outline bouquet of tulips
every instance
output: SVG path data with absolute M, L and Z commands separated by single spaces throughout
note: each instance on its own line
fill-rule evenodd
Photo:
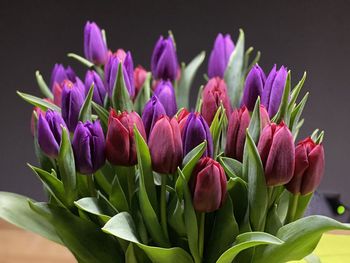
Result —
M 235 45 L 229 35 L 218 34 L 208 60 L 208 72 L 204 76 L 195 105 L 189 108 L 190 90 L 197 71 L 206 57 L 203 51 L 189 63 L 179 65 L 176 52 L 177 47 L 174 36 L 160 37 L 154 48 L 149 72 L 140 66 L 135 67 L 131 53 L 119 48 L 115 53 L 107 48 L 106 34 L 95 23 L 87 22 L 84 31 L 84 57 L 71 53 L 67 55 L 88 67 L 84 82 L 69 68 L 57 63 L 52 72 L 50 83 L 46 83 L 38 70 L 36 77 L 43 98 L 17 92 L 23 99 L 35 106 L 32 117 L 32 128 L 35 150 L 39 162 L 36 166 L 28 165 L 41 182 L 48 197 L 48 202 L 38 202 L 20 195 L 4 192 L 0 192 L 0 217 L 18 226 L 36 233 L 67 247 L 80 263 L 144 262 L 191 263 L 210 262 L 225 263 L 234 262 L 277 263 L 306 258 L 311 262 L 314 257 L 310 256 L 324 232 L 335 229 L 348 230 L 350 226 L 322 216 L 302 217 L 324 173 L 323 131 L 316 130 L 307 138 L 295 144 L 298 133 L 304 121 L 301 116 L 309 94 L 298 100 L 306 75 L 292 88 L 291 73 L 286 67 L 274 67 L 267 75 L 257 63 L 261 52 L 252 57 L 253 48 L 245 49 L 245 37 L 241 29 Z

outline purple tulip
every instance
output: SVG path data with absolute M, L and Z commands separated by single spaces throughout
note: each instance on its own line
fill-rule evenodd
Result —
M 94 84 L 93 101 L 102 106 L 103 106 L 105 97 L 106 95 L 106 90 L 103 82 L 99 75 L 94 71 L 92 70 L 88 70 L 85 76 L 85 94 L 87 95 L 88 92 L 93 82 Z
M 188 116 L 185 124 L 181 130 L 182 136 L 184 155 L 185 156 L 194 148 L 206 140 L 207 142 L 207 146 L 206 150 L 203 155 L 204 156 L 213 157 L 213 141 L 208 125 L 202 116 L 198 113 L 190 113 Z
M 135 93 L 134 79 L 133 72 L 134 71 L 133 60 L 130 52 L 127 52 L 124 60 L 122 60 L 121 56 L 115 53 L 116 54 L 111 54 L 108 59 L 108 61 L 105 66 L 105 73 L 106 89 L 110 97 L 112 97 L 115 84 L 118 71 L 119 64 L 121 63 L 124 80 L 127 89 L 129 93 L 130 97 L 134 97 Z
M 60 114 L 56 112 L 51 110 L 47 110 L 46 114 L 39 114 L 38 125 L 37 123 L 38 142 L 41 149 L 46 155 L 52 158 L 56 158 L 58 156 L 61 140 L 62 130 L 62 126 L 67 127 L 63 119 Z
M 227 183 L 226 176 L 223 169 L 219 163 L 209 157 L 205 157 L 200 159 L 192 173 L 190 184 L 191 185 L 193 202 L 194 209 L 198 212 L 204 212 L 209 213 L 219 209 L 223 204 L 225 200 L 226 196 Z
M 88 121 L 85 123 L 79 122 L 74 133 L 72 144 L 75 160 L 76 167 L 77 171 L 83 174 L 91 174 L 95 172 L 103 166 L 105 162 L 105 140 L 103 131 L 99 121 L 95 121 L 94 124 Z
M 324 174 L 325 160 L 323 145 L 321 144 L 316 144 L 311 138 L 307 138 L 297 144 L 295 151 L 295 167 L 294 174 L 290 182 L 286 186 L 287 189 L 294 194 L 306 195 L 310 193 L 314 192 L 319 185 Z
M 151 131 L 153 127 L 156 122 L 162 115 L 166 115 L 166 112 L 162 104 L 156 96 L 152 96 L 150 100 L 146 103 L 142 113 L 142 119 L 145 129 L 147 137 L 148 138 Z
M 61 85 L 64 80 L 68 80 L 74 82 L 75 82 L 76 75 L 72 68 L 69 65 L 66 69 L 62 64 L 55 64 L 51 74 L 50 86 L 52 90 L 53 89 L 55 84 Z
M 173 41 L 171 37 L 165 38 L 164 39 L 162 35 L 157 42 L 153 51 L 151 62 L 151 68 L 154 79 L 161 79 L 173 81 L 176 79 L 177 75 L 178 68 L 178 64 L 176 52 Z
M 167 81 L 161 80 L 157 85 L 155 90 L 154 95 L 158 97 L 159 100 L 162 104 L 166 112 L 166 113 L 169 117 L 173 117 L 177 112 L 177 106 L 175 94 L 174 89 L 172 84 L 169 80 Z
M 85 91 L 84 84 L 83 84 L 78 81 L 77 83 L 65 82 L 62 91 L 62 116 L 66 123 L 69 130 L 69 131 L 74 132 L 75 129 L 78 123 L 78 121 L 80 110 L 84 102 L 84 97 Z
M 262 95 L 262 99 L 261 102 L 266 108 L 269 114 L 270 118 L 272 118 L 277 112 L 279 108 L 284 90 L 284 89 L 286 82 L 287 74 L 288 76 L 287 68 L 283 66 L 277 71 L 276 70 L 276 66 L 275 64 L 273 68 L 267 77 Z
M 84 53 L 86 58 L 96 64 L 105 64 L 107 60 L 108 52 L 107 46 L 103 38 L 102 33 L 100 29 L 95 22 L 90 22 L 88 21 L 85 26 L 84 31 Z
M 224 36 L 220 33 L 216 38 L 213 49 L 212 50 L 209 58 L 208 69 L 208 74 L 209 78 L 218 77 L 223 78 L 227 66 L 231 55 L 234 49 L 234 44 L 229 33 Z
M 269 186 L 273 186 L 282 185 L 288 183 L 291 179 L 293 175 L 294 170 L 295 154 L 293 136 L 287 126 L 283 122 L 278 125 L 273 123 L 265 127 L 262 132 L 259 141 L 258 145 L 258 149 L 262 162 L 264 166 L 266 183 Z
M 262 96 L 263 91 L 266 78 L 265 74 L 259 65 L 256 64 L 250 71 L 246 78 L 243 97 L 242 100 L 242 105 L 245 105 L 249 111 L 253 111 L 257 98 Z

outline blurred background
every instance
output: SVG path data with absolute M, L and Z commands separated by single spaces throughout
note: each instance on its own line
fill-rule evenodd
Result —
M 71 65 L 83 79 L 86 69 L 75 61 L 67 58 L 66 53 L 73 52 L 83 55 L 83 28 L 87 20 L 94 21 L 107 32 L 108 47 L 114 50 L 121 48 L 132 51 L 135 65 L 140 64 L 149 69 L 152 49 L 160 34 L 166 34 L 170 28 L 175 36 L 178 48 L 178 56 L 180 61 L 188 62 L 202 50 L 209 52 L 218 32 L 230 33 L 236 41 L 239 28 L 243 28 L 246 35 L 246 45 L 254 47 L 262 52 L 260 64 L 267 74 L 274 64 L 287 66 L 292 72 L 292 81 L 295 85 L 306 69 L 308 75 L 303 92 L 310 91 L 309 101 L 304 111 L 305 124 L 299 138 L 307 136 L 316 128 L 325 129 L 326 172 L 316 200 L 324 201 L 324 193 L 335 200 L 336 206 L 311 206 L 313 212 L 332 215 L 341 205 L 350 205 L 350 176 L 348 167 L 350 160 L 349 120 L 350 106 L 350 65 L 350 4 L 347 0 L 269 1 L 189 1 L 184 0 L 172 1 L 138 1 L 134 0 L 120 1 L 71 1 L 59 0 L 44 1 L 34 0 L 28 1 L 0 0 L 0 91 L 0 110 L 1 114 L 0 143 L 0 191 L 12 191 L 40 200 L 45 198 L 40 183 L 28 168 L 25 163 L 36 163 L 30 130 L 31 107 L 16 95 L 16 89 L 39 96 L 34 74 L 38 68 L 48 82 L 54 63 L 58 62 Z M 207 69 L 207 58 L 192 88 L 196 90 L 204 81 L 202 75 Z M 348 218 L 350 214 L 346 211 L 342 218 Z

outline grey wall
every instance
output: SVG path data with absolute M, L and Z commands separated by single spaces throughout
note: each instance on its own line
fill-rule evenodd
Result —
M 29 1 L 1 0 L 0 5 L 0 109 L 1 115 L 0 142 L 0 190 L 13 191 L 39 199 L 43 198 L 41 186 L 26 166 L 26 162 L 35 163 L 32 144 L 32 138 L 29 130 L 31 107 L 17 97 L 14 91 L 19 90 L 38 95 L 34 73 L 38 68 L 48 80 L 54 62 L 70 63 L 83 77 L 83 67 L 68 59 L 65 54 L 72 51 L 82 54 L 82 31 L 86 20 L 94 20 L 107 31 L 109 46 L 114 49 L 121 47 L 131 50 L 136 64 L 141 64 L 148 68 L 152 49 L 159 34 L 166 34 L 168 29 L 172 29 L 177 40 L 179 60 L 187 61 L 202 50 L 210 50 L 217 32 L 229 32 L 237 39 L 237 31 L 240 27 L 245 30 L 247 43 L 262 51 L 261 65 L 268 71 L 274 63 L 287 65 L 293 72 L 293 83 L 297 82 L 305 69 L 309 73 L 304 91 L 309 90 L 311 94 L 304 116 L 306 120 L 301 136 L 306 136 L 315 128 L 322 128 L 326 130 L 325 144 L 327 159 L 326 175 L 321 187 L 321 191 L 334 192 L 341 192 L 344 199 L 350 205 L 349 176 L 349 142 L 350 84 L 349 64 L 350 54 L 350 4 L 346 1 L 197 1 L 138 1 L 43 1 L 33 0 Z M 197 85 L 202 83 L 199 77 Z

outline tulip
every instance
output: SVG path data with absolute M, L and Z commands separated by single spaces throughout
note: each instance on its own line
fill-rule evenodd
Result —
M 177 120 L 179 124 L 181 135 L 182 133 L 182 132 L 189 116 L 190 114 L 190 112 L 185 108 L 183 108 L 178 114 L 177 116 Z
M 171 37 L 165 38 L 164 39 L 162 35 L 157 42 L 154 48 L 151 60 L 151 68 L 154 79 L 161 79 L 173 81 L 176 79 L 177 75 L 178 68 L 178 64 L 176 52 L 173 41 Z
M 30 128 L 32 136 L 34 136 L 36 131 L 35 129 L 37 125 L 36 121 L 36 117 L 40 117 L 38 116 L 41 115 L 45 116 L 46 112 L 44 111 L 39 107 L 35 106 L 33 109 L 32 116 L 31 114 Z M 48 102 L 53 103 L 52 99 L 48 98 L 44 98 L 44 100 Z
M 85 94 L 87 95 L 88 92 L 93 82 L 94 86 L 93 97 L 92 96 L 93 101 L 102 106 L 103 106 L 105 97 L 106 95 L 106 90 L 103 82 L 99 75 L 94 71 L 92 70 L 88 70 L 85 76 Z
M 106 43 L 103 38 L 101 30 L 97 25 L 95 22 L 90 22 L 88 21 L 85 26 L 84 31 L 84 53 L 86 58 L 96 64 L 105 64 L 107 60 L 108 52 L 107 46 Z
M 209 80 L 204 89 L 202 95 L 202 105 L 201 114 L 210 126 L 218 109 L 222 103 L 226 111 L 227 118 L 229 117 L 231 112 L 231 107 L 229 98 L 227 92 L 227 87 L 223 79 L 217 77 Z
M 142 119 L 145 129 L 148 138 L 153 127 L 156 122 L 162 115 L 166 115 L 165 109 L 164 108 L 162 104 L 156 96 L 152 96 L 150 100 L 146 103 L 144 109 L 142 113 Z
M 107 160 L 111 163 L 115 165 L 130 166 L 137 164 L 137 160 L 135 140 L 134 135 L 133 129 L 135 124 L 142 137 L 146 139 L 146 135 L 142 121 L 139 115 L 135 112 L 127 112 L 117 113 L 112 109 L 110 112 L 108 124 L 108 129 L 106 137 L 106 152 Z
M 139 65 L 134 70 L 134 79 L 135 93 L 135 97 L 136 97 L 138 93 L 139 93 L 143 86 L 146 80 L 147 76 L 147 72 L 143 67 Z
M 76 75 L 72 68 L 69 65 L 66 69 L 62 64 L 55 64 L 51 74 L 50 86 L 52 90 L 53 89 L 56 82 L 59 85 L 61 85 L 64 80 L 69 80 L 73 82 L 75 81 Z
M 58 156 L 61 140 L 62 131 L 62 127 L 67 127 L 63 119 L 60 114 L 56 112 L 51 110 L 47 110 L 45 114 L 40 113 L 37 125 L 38 142 L 41 149 L 46 155 L 52 158 L 56 158 Z
M 266 78 L 265 74 L 259 65 L 256 64 L 250 71 L 246 79 L 244 88 L 244 92 L 242 100 L 242 105 L 245 105 L 249 111 L 253 111 L 257 98 L 259 97 L 261 98 Z
M 81 88 L 79 83 L 73 83 L 68 81 L 64 83 L 62 93 L 62 116 L 66 123 L 69 130 L 72 132 L 74 131 L 78 123 L 78 121 L 80 110 L 84 102 L 84 93 L 83 88 L 82 86 Z
M 198 212 L 205 212 L 209 213 L 219 209 L 223 204 L 225 200 L 226 194 L 227 182 L 225 174 L 223 169 L 219 163 L 209 157 L 205 157 L 200 159 L 192 173 L 190 184 L 191 186 L 193 202 L 194 209 Z
M 321 144 L 317 144 L 310 138 L 308 138 L 298 143 L 295 150 L 295 167 L 294 174 L 290 182 L 286 186 L 287 189 L 294 194 L 306 195 L 315 191 L 315 190 L 319 185 L 324 174 L 325 160 L 323 145 Z
M 270 118 L 272 118 L 277 112 L 279 108 L 284 90 L 288 73 L 287 74 L 287 70 L 288 69 L 283 66 L 277 71 L 276 70 L 276 65 L 275 65 L 269 74 L 267 78 L 265 83 L 261 101 L 262 103 L 266 108 L 269 114 Z
M 198 113 L 190 113 L 184 126 L 182 130 L 181 129 L 182 139 L 183 144 L 184 156 L 185 156 L 194 148 L 206 140 L 207 142 L 207 147 L 203 155 L 204 156 L 213 157 L 213 140 L 208 126 L 206 122 L 202 116 Z
M 183 150 L 180 131 L 179 126 L 175 118 L 170 119 L 168 116 L 163 115 L 155 124 L 151 132 L 149 137 L 148 144 L 151 156 L 153 170 L 159 173 L 168 174 L 174 173 L 176 171 L 177 167 L 181 165 L 182 161 L 183 154 Z
M 127 52 L 126 56 L 125 56 L 124 60 L 122 60 L 123 56 L 119 54 L 111 54 L 108 59 L 108 61 L 105 66 L 105 73 L 106 89 L 110 97 L 112 97 L 118 71 L 119 64 L 121 63 L 124 80 L 125 84 L 130 96 L 133 97 L 135 94 L 135 89 L 133 77 L 133 62 L 132 57 L 130 52 Z
M 265 127 L 262 132 L 259 141 L 258 146 L 258 150 L 264 167 L 266 183 L 269 186 L 273 186 L 282 185 L 288 183 L 291 179 L 293 175 L 294 169 L 295 153 L 294 146 L 293 137 L 290 131 L 286 125 L 282 121 L 282 123 L 278 125 L 273 123 Z
M 166 112 L 166 113 L 169 117 L 173 117 L 177 112 L 177 106 L 175 94 L 173 86 L 171 82 L 162 80 L 158 84 L 155 90 L 154 95 L 158 97 L 159 100 L 162 104 Z
M 95 172 L 103 166 L 105 162 L 105 140 L 103 131 L 101 125 L 99 121 L 95 121 L 94 124 L 89 121 L 83 123 L 79 122 L 74 133 L 72 144 L 75 160 L 76 167 L 77 171 L 83 174 L 91 174 Z
M 231 55 L 234 49 L 234 44 L 229 33 L 224 36 L 220 33 L 216 38 L 213 49 L 211 52 L 209 59 L 208 68 L 208 74 L 209 78 L 218 77 L 223 78 L 227 66 Z

